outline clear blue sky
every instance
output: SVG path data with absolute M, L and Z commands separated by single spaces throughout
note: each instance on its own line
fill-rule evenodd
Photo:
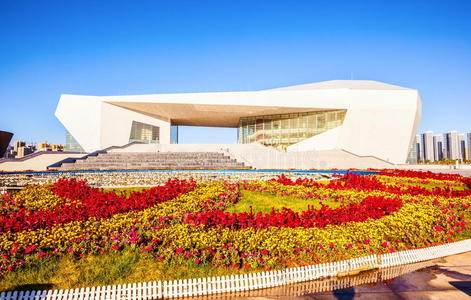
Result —
M 64 142 L 64 129 L 53 114 L 61 93 L 103 95 L 255 90 L 334 79 L 370 79 L 419 89 L 423 101 L 423 115 L 420 131 L 430 130 L 441 132 L 452 130 L 471 132 L 471 6 L 468 1 L 239 1 L 34 1 L 0 0 L 0 130 L 14 131 L 16 140 Z M 201 142 L 235 142 L 235 129 L 203 130 L 199 128 L 183 128 L 179 141 L 184 143 Z

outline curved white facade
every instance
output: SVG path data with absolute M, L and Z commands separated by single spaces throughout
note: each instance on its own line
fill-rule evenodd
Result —
M 160 127 L 160 144 L 170 144 L 170 125 L 230 127 L 238 127 L 240 118 L 244 117 L 344 109 L 346 113 L 342 125 L 302 141 L 288 147 L 287 151 L 303 151 L 340 149 L 362 156 L 373 156 L 396 164 L 405 162 L 421 118 L 421 100 L 417 90 L 405 88 L 374 81 L 339 80 L 316 83 L 269 90 L 245 92 L 191 93 L 118 96 L 95 96 L 61 95 L 55 114 L 65 127 L 85 150 L 89 152 L 112 146 L 124 145 L 129 142 L 131 128 L 134 121 Z

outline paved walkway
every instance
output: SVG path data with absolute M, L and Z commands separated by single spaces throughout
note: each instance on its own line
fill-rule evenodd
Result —
M 436 260 L 365 273 L 357 276 L 338 279 L 329 279 L 313 281 L 287 286 L 247 292 L 238 295 L 233 294 L 205 297 L 205 299 L 267 299 L 319 299 L 326 300 L 339 299 L 343 300 L 356 299 L 437 299 L 453 300 L 458 299 L 471 299 L 471 251 L 463 254 L 456 255 Z M 327 291 L 328 287 L 347 286 L 349 282 L 360 282 L 350 287 Z

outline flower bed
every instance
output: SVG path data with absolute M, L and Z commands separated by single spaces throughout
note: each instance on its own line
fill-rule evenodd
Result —
M 73 179 L 61 179 L 52 185 L 32 186 L 13 196 L 7 195 L 0 199 L 0 272 L 2 276 L 27 268 L 30 263 L 43 259 L 70 257 L 81 258 L 112 255 L 122 252 L 136 252 L 163 264 L 193 266 L 207 266 L 211 268 L 254 269 L 260 268 L 269 269 L 346 259 L 374 253 L 383 253 L 428 246 L 452 241 L 460 238 L 463 230 L 468 230 L 466 221 L 470 214 L 471 196 L 470 179 L 459 176 L 407 171 L 382 171 L 379 175 L 361 176 L 349 175 L 324 183 L 304 178 L 295 180 L 282 176 L 266 181 L 241 181 L 237 183 L 215 182 L 197 182 L 190 180 L 170 180 L 163 185 L 130 194 L 109 192 L 89 187 L 86 182 Z M 308 202 L 308 209 L 298 212 L 285 208 L 265 213 L 253 211 L 230 213 L 225 210 L 241 200 L 241 190 L 296 197 Z M 340 204 L 334 208 L 318 204 L 326 200 Z

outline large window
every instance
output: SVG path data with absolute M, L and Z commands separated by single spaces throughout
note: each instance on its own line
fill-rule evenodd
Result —
M 76 152 L 85 152 L 84 150 L 76 140 L 70 133 L 69 131 L 66 131 L 66 136 L 65 151 Z
M 139 122 L 135 121 L 133 121 L 130 135 L 129 142 L 155 143 L 159 143 L 159 127 Z
M 277 147 L 285 147 L 299 142 L 303 140 L 339 126 L 343 123 L 346 114 L 346 110 L 331 110 L 329 111 L 323 111 L 270 115 L 251 117 L 244 117 L 240 119 L 238 142 L 244 144 L 246 143 L 259 142 L 265 145 Z
M 178 144 L 179 142 L 179 126 L 174 126 L 176 125 L 172 126 L 171 127 L 171 134 L 170 132 L 171 138 L 171 144 Z

